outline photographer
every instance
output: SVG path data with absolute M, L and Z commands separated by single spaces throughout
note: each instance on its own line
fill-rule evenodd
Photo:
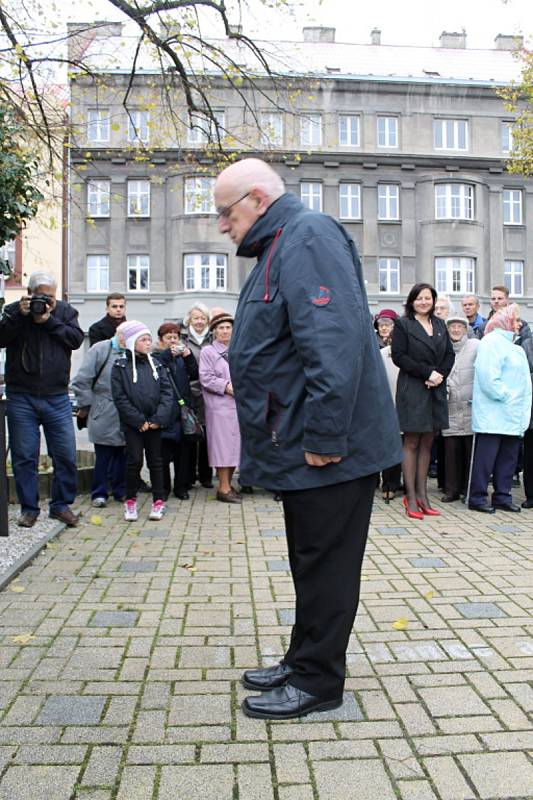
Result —
M 38 469 L 40 445 L 40 426 L 42 425 L 54 471 L 48 516 L 60 520 L 70 527 L 78 525 L 78 518 L 69 508 L 76 495 L 76 446 L 68 388 L 72 350 L 79 348 L 83 341 L 83 332 L 78 323 L 78 312 L 67 303 L 56 299 L 57 280 L 51 275 L 43 272 L 35 272 L 30 277 L 27 296 L 5 307 L 0 322 L 0 347 L 6 347 L 6 379 L 7 413 L 10 447 L 17 494 L 21 507 L 19 526 L 32 528 L 39 514 Z

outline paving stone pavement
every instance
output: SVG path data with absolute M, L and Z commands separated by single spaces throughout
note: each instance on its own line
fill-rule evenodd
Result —
M 0 596 L 0 800 L 471 800 L 522 800 L 533 798 L 533 558 L 533 511 L 490 517 L 469 513 L 459 502 L 443 507 L 443 517 L 407 520 L 397 499 L 387 507 L 377 495 L 363 574 L 361 606 L 349 647 L 345 704 L 333 712 L 281 723 L 247 719 L 239 708 L 246 693 L 238 681 L 244 668 L 275 663 L 286 647 L 293 617 L 293 591 L 288 567 L 281 506 L 264 492 L 245 497 L 241 507 L 216 503 L 213 490 L 197 489 L 189 503 L 171 499 L 163 522 L 148 522 L 149 499 L 143 495 L 139 522 L 124 523 L 120 506 L 114 503 L 94 515 L 86 503 L 82 526 L 66 530 Z

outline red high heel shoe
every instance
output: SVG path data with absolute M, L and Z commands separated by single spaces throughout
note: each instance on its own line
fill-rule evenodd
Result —
M 402 501 L 405 509 L 406 515 L 410 518 L 421 520 L 424 518 L 424 514 L 417 511 L 411 511 L 408 503 L 407 496 L 404 496 Z
M 417 499 L 417 505 L 420 510 L 424 515 L 431 516 L 441 516 L 441 511 L 428 507 L 421 501 Z

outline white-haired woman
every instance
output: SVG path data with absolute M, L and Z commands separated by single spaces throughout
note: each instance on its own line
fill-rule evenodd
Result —
M 209 309 L 202 302 L 197 302 L 188 310 L 184 319 L 180 337 L 193 354 L 197 363 L 199 364 L 201 350 L 212 342 L 212 336 L 209 329 Z M 197 478 L 205 488 L 212 488 L 212 470 L 209 464 L 207 445 L 207 438 L 204 434 L 203 440 L 197 443 L 191 444 L 189 448 L 190 456 L 190 484 L 195 485 Z M 200 380 L 194 380 L 190 382 L 192 406 L 205 431 L 205 411 Z

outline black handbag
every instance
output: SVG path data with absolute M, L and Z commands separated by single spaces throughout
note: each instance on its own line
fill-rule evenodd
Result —
M 93 390 L 105 367 L 108 361 L 112 351 L 112 344 L 110 341 L 110 346 L 106 358 L 93 379 L 91 389 Z M 89 411 L 85 416 L 81 417 L 77 415 L 76 418 L 76 423 L 78 430 L 82 430 L 87 427 L 88 421 Z
M 178 401 L 183 436 L 189 442 L 198 442 L 204 440 L 204 433 L 203 428 L 198 419 L 194 411 L 189 407 L 181 396 L 169 368 L 166 367 L 167 374 Z

